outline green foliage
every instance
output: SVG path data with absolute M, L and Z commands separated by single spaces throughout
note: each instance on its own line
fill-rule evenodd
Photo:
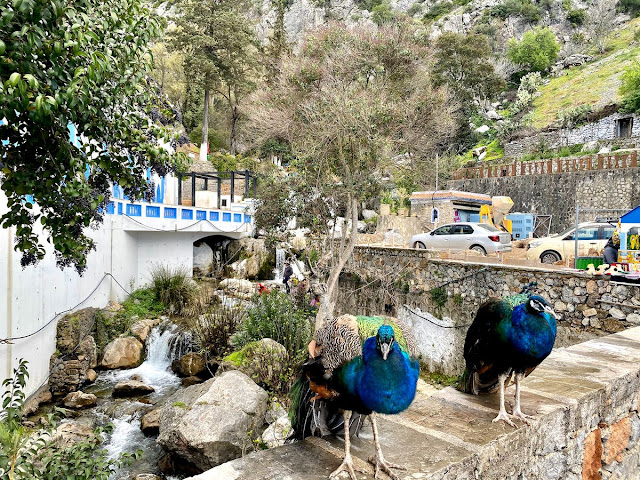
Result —
M 411 5 L 407 11 L 407 15 L 412 16 L 414 16 L 421 13 L 423 9 L 423 7 L 421 3 L 415 3 Z
M 290 296 L 283 292 L 276 290 L 254 297 L 246 313 L 246 317 L 241 324 L 238 333 L 234 338 L 233 344 L 241 347 L 253 341 L 261 340 L 263 338 L 270 338 L 283 345 L 291 357 L 299 357 L 301 352 L 304 353 L 311 336 L 311 331 L 308 312 L 295 306 L 292 302 Z
M 579 26 L 583 24 L 587 18 L 587 11 L 584 9 L 570 9 L 567 14 L 567 19 L 571 24 L 575 26 Z
M 631 66 L 626 69 L 622 76 L 622 81 L 619 92 L 623 98 L 621 104 L 621 111 L 627 113 L 635 113 L 640 112 L 640 63 L 634 62 Z
M 550 67 L 556 61 L 560 48 L 555 36 L 549 28 L 544 28 L 537 28 L 526 32 L 520 42 L 515 39 L 511 39 L 508 44 L 507 51 L 507 57 L 516 64 L 520 65 L 528 72 L 546 72 Z
M 394 13 L 391 8 L 389 0 L 385 0 L 381 3 L 372 8 L 372 20 L 378 25 L 380 25 L 391 22 L 395 17 Z
M 356 0 L 356 4 L 357 4 L 359 8 L 367 10 L 371 12 L 372 12 L 374 8 L 380 5 L 385 1 L 383 0 Z M 324 1 L 323 4 L 324 6 Z
M 183 402 L 177 401 L 173 403 L 172 406 L 178 408 L 185 409 L 187 408 L 185 403 Z
M 640 0 L 618 0 L 618 7 L 620 10 L 633 16 L 637 16 L 640 12 Z
M 439 1 L 434 3 L 424 15 L 423 18 L 425 20 L 435 20 L 453 11 L 455 7 L 453 3 L 449 1 Z
M 431 299 L 436 305 L 439 310 L 447 303 L 448 298 L 448 294 L 446 288 L 441 287 L 437 287 L 430 290 Z
M 521 17 L 530 23 L 536 23 L 541 19 L 542 13 L 542 9 L 533 3 L 532 0 L 506 0 L 501 4 L 494 6 L 491 10 L 491 15 L 502 19 L 506 19 L 511 16 L 517 16 Z
M 99 448 L 103 434 L 111 433 L 112 427 L 98 428 L 85 440 L 68 447 L 60 448 L 52 438 L 54 430 L 59 420 L 53 414 L 48 417 L 50 427 L 29 431 L 22 426 L 22 411 L 25 397 L 24 390 L 28 376 L 27 362 L 22 360 L 19 365 L 13 372 L 13 377 L 3 381 L 2 409 L 0 413 L 0 471 L 3 479 L 14 480 L 29 480 L 33 479 L 44 480 L 108 480 L 118 468 L 130 464 L 142 456 L 142 450 L 132 454 L 126 453 L 115 459 L 108 459 L 106 450 Z
M 229 148 L 228 138 L 225 138 L 227 132 L 216 129 L 209 128 L 207 132 L 207 138 L 210 151 L 222 150 Z M 189 140 L 196 145 L 200 145 L 203 137 L 202 117 L 197 120 L 200 123 L 193 127 L 189 133 Z M 200 108 L 195 114 L 201 117 L 202 115 L 202 109 Z
M 434 81 L 436 85 L 448 85 L 463 102 L 467 109 L 472 108 L 473 100 L 489 100 L 504 88 L 505 82 L 495 71 L 490 59 L 491 55 L 491 49 L 487 36 L 475 34 L 466 35 L 447 32 L 438 37 L 435 44 L 435 64 L 433 70 Z
M 592 106 L 588 104 L 583 105 L 579 105 L 573 108 L 565 110 L 560 110 L 558 113 L 558 118 L 557 123 L 564 128 L 573 128 L 585 124 L 587 121 L 589 114 L 593 112 Z
M 229 306 L 219 303 L 211 306 L 208 312 L 197 316 L 193 321 L 192 328 L 196 342 L 201 352 L 205 354 L 206 358 L 219 359 L 229 353 L 231 337 L 235 334 L 245 315 L 244 309 Z
M 118 182 L 130 199 L 150 198 L 154 189 L 145 176 L 149 167 L 161 174 L 187 158 L 181 156 L 175 161 L 169 153 L 158 145 L 157 139 L 167 138 L 166 131 L 149 121 L 157 100 L 146 79 L 151 67 L 148 44 L 162 32 L 162 22 L 142 0 L 81 0 L 72 3 L 59 0 L 0 0 L 0 118 L 6 120 L 0 128 L 1 187 L 8 199 L 8 204 L 0 220 L 3 228 L 15 227 L 16 242 L 15 249 L 22 252 L 22 266 L 35 263 L 46 255 L 33 223 L 39 223 L 53 246 L 59 267 L 72 265 L 81 273 L 86 267 L 86 256 L 95 246 L 95 241 L 84 233 L 84 228 L 102 222 L 111 182 Z M 72 123 L 86 140 L 80 148 L 71 143 L 68 127 Z M 33 195 L 33 201 L 24 201 L 24 195 Z
M 286 140 L 275 138 L 270 138 L 260 146 L 261 157 L 266 158 L 273 156 L 277 156 L 281 161 L 282 165 L 289 165 L 295 157 L 292 151 L 291 146 Z
M 449 376 L 445 374 L 438 372 L 429 372 L 427 367 L 421 367 L 420 372 L 420 377 L 426 382 L 439 388 L 442 388 L 456 384 L 458 380 L 458 376 Z
M 177 267 L 173 268 L 165 265 L 155 265 L 151 272 L 151 287 L 156 297 L 167 310 L 173 314 L 180 315 L 191 302 L 194 298 L 196 293 L 196 287 L 186 267 Z

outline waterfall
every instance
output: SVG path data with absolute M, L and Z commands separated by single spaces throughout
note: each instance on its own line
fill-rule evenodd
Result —
M 275 281 L 281 282 L 283 277 L 284 266 L 285 256 L 285 250 L 280 248 L 276 248 L 276 252 L 275 254 L 276 258 L 275 277 Z

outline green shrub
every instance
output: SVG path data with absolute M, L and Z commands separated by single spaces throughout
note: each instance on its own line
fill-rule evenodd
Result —
M 205 354 L 206 358 L 213 358 L 217 359 L 221 358 L 228 353 L 231 348 L 230 341 L 231 337 L 235 334 L 245 315 L 244 310 L 239 308 L 223 305 L 225 304 L 217 304 L 212 306 L 209 312 L 198 316 L 193 321 L 192 329 L 196 342 L 199 347 L 201 352 Z
M 637 16 L 640 12 L 640 0 L 619 0 L 618 7 L 620 10 L 633 16 Z
M 636 62 L 626 69 L 622 76 L 622 82 L 619 92 L 622 97 L 621 107 L 621 111 L 625 113 L 633 113 L 640 112 L 640 62 Z
M 583 24 L 587 17 L 587 11 L 584 9 L 570 9 L 567 15 L 567 19 L 571 24 L 575 26 L 579 26 Z
M 163 265 L 156 265 L 151 271 L 152 282 L 151 287 L 155 294 L 156 299 L 160 301 L 168 311 L 174 314 L 180 315 L 195 296 L 196 291 L 196 287 L 185 267 L 179 267 L 173 268 Z
M 453 11 L 455 7 L 453 3 L 448 1 L 439 1 L 430 7 L 430 9 L 423 15 L 423 20 L 435 20 Z
M 491 16 L 498 17 L 504 20 L 511 16 L 519 16 L 531 23 L 535 23 L 540 20 L 542 13 L 542 9 L 536 5 L 533 4 L 531 0 L 506 0 L 501 4 L 497 5 L 492 8 L 490 12 Z
M 13 372 L 13 377 L 3 381 L 2 410 L 0 410 L 0 470 L 3 479 L 18 480 L 36 479 L 41 480 L 108 480 L 118 468 L 130 464 L 142 456 L 142 450 L 132 454 L 126 453 L 115 459 L 108 459 L 106 450 L 100 448 L 104 433 L 111 433 L 112 426 L 97 429 L 85 440 L 68 447 L 61 448 L 55 443 L 53 432 L 59 421 L 55 414 L 48 415 L 49 425 L 30 432 L 21 424 L 23 417 L 22 413 L 25 397 L 24 390 L 28 376 L 27 361 L 21 360 L 19 365 Z
M 311 338 L 311 330 L 310 317 L 307 311 L 295 307 L 288 294 L 275 290 L 269 293 L 254 297 L 246 312 L 246 316 L 233 340 L 234 345 L 242 347 L 253 341 L 257 341 L 266 338 L 270 338 L 283 345 L 291 357 L 299 358 L 301 353 L 306 352 L 307 345 Z
M 392 21 L 395 17 L 388 0 L 386 0 L 372 8 L 372 20 L 379 26 Z
M 520 42 L 513 38 L 509 41 L 506 54 L 511 61 L 522 66 L 527 72 L 542 72 L 547 71 L 556 60 L 560 47 L 553 32 L 547 27 L 543 28 L 537 28 L 526 32 Z

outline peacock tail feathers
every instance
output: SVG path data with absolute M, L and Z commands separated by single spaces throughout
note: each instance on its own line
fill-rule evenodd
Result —
M 417 343 L 410 329 L 405 323 L 398 319 L 390 317 L 374 317 L 344 315 L 327 321 L 320 330 L 316 332 L 317 343 L 321 348 L 322 361 L 326 370 L 332 371 L 345 363 L 362 354 L 362 347 L 367 338 L 375 336 L 380 326 L 387 324 L 393 328 L 396 341 L 404 352 L 413 357 L 417 356 Z

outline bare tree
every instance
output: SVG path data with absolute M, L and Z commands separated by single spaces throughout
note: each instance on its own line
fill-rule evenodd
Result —
M 597 49 L 599 53 L 605 53 L 610 39 L 614 31 L 616 12 L 615 2 L 608 0 L 594 0 L 588 10 L 588 20 L 586 26 L 585 31 L 589 32 L 589 37 L 591 42 Z
M 278 205 L 276 215 L 269 220 L 274 224 L 287 220 L 283 216 L 296 216 L 301 223 L 322 235 L 327 250 L 324 258 L 327 287 L 316 322 L 316 329 L 333 314 L 339 276 L 355 247 L 357 235 L 356 228 L 362 201 L 376 194 L 380 175 L 395 155 L 408 154 L 411 159 L 423 158 L 455 131 L 454 112 L 458 107 L 445 88 L 433 88 L 426 64 L 428 53 L 426 44 L 412 27 L 405 25 L 372 30 L 367 29 L 351 30 L 341 26 L 332 25 L 318 31 L 306 41 L 298 55 L 286 58 L 271 88 L 258 90 L 246 111 L 249 118 L 246 134 L 259 145 L 270 139 L 282 139 L 290 144 L 296 158 L 290 167 L 294 173 L 282 188 L 287 190 L 286 198 L 291 211 L 285 213 Z M 340 230 L 338 218 L 342 215 L 346 220 Z M 264 201 L 263 208 L 275 207 Z

